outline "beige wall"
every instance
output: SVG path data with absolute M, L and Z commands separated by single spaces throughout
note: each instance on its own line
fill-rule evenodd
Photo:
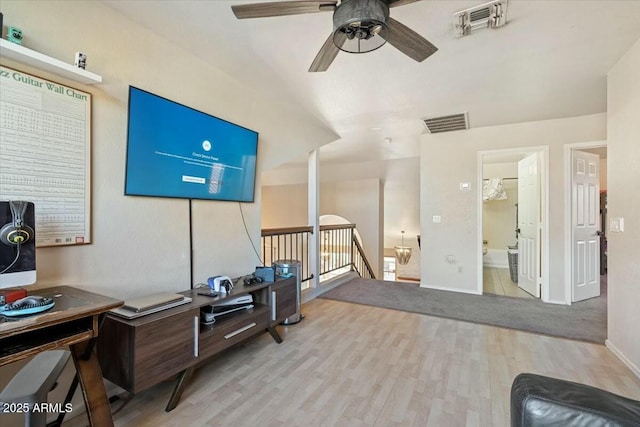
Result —
M 260 132 L 258 170 L 263 171 L 306 153 L 312 149 L 336 139 L 336 135 L 317 120 L 275 100 L 262 98 L 259 88 L 251 88 L 173 44 L 171 40 L 178 28 L 168 28 L 166 39 L 151 33 L 99 2 L 55 1 L 2 1 L 5 24 L 18 26 L 25 32 L 24 46 L 72 63 L 75 51 L 87 53 L 89 70 L 102 75 L 105 82 L 98 85 L 86 86 L 3 59 L 3 64 L 91 92 L 93 96 L 92 113 L 92 223 L 93 243 L 89 245 L 37 249 L 38 285 L 72 285 L 122 299 L 164 290 L 177 291 L 190 287 L 189 202 L 185 200 L 123 196 L 126 140 L 128 85 L 133 85 Z M 214 273 L 235 276 L 253 271 L 257 260 L 243 223 L 240 207 L 252 240 L 257 244 L 260 237 L 261 205 L 260 182 L 258 177 L 255 204 L 193 201 L 194 282 L 201 282 Z
M 608 143 L 608 218 L 624 218 L 624 232 L 616 233 L 608 232 L 608 336 L 607 345 L 640 377 L 640 309 L 640 252 L 637 247 L 640 240 L 640 81 L 640 39 L 629 51 L 608 73 L 607 135 Z
M 278 228 L 285 227 L 304 226 L 308 225 L 308 186 L 305 184 L 292 184 L 288 185 L 276 185 L 262 186 L 262 228 Z
M 382 277 L 383 256 L 382 233 L 384 221 L 383 215 L 384 197 L 380 181 L 376 179 L 368 179 L 366 180 L 343 181 L 323 183 L 321 187 L 321 194 L 320 209 L 321 215 L 332 214 L 337 214 L 356 224 L 362 240 L 363 248 L 377 277 Z
M 384 190 L 385 198 L 384 247 L 393 250 L 394 245 L 400 245 L 402 238 L 401 231 L 405 231 L 404 245 L 412 248 L 412 255 L 407 265 L 396 264 L 396 277 L 420 278 L 420 250 L 417 243 L 417 237 L 420 233 L 420 159 L 417 157 L 391 161 L 385 177 Z
M 564 213 L 564 144 L 604 140 L 606 136 L 606 114 L 597 114 L 580 117 L 480 128 L 448 133 L 423 135 L 421 147 L 421 227 L 423 244 L 422 251 L 421 286 L 473 293 L 478 293 L 478 257 L 481 235 L 477 228 L 479 192 L 478 187 L 478 151 L 483 151 L 522 147 L 549 146 L 549 199 L 550 269 L 549 301 L 563 303 L 568 299 L 565 294 L 564 235 L 565 222 Z M 471 191 L 459 191 L 460 182 L 471 182 Z M 442 221 L 439 225 L 432 222 L 432 215 L 441 215 Z M 455 255 L 456 263 L 450 263 L 446 260 L 447 255 Z

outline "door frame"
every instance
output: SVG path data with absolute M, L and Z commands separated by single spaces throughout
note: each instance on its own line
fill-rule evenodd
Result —
M 565 180 L 564 184 L 565 194 L 565 251 L 565 299 L 564 303 L 571 306 L 573 293 L 572 278 L 573 259 L 572 240 L 572 196 L 572 152 L 576 150 L 580 150 L 605 147 L 608 149 L 607 139 L 587 142 L 564 144 L 564 176 Z
M 483 180 L 483 160 L 485 156 L 490 155 L 501 154 L 532 153 L 536 152 L 541 153 L 540 178 L 541 190 L 542 194 L 541 201 L 542 204 L 541 209 L 542 236 L 541 249 L 542 252 L 540 260 L 542 264 L 541 279 L 542 283 L 541 298 L 543 302 L 550 302 L 549 297 L 549 200 L 549 145 L 542 146 L 531 146 L 503 149 L 486 150 L 477 152 L 477 245 L 476 254 L 477 252 L 477 269 L 478 273 L 477 282 L 478 286 L 476 291 L 479 295 L 483 295 L 483 258 L 482 249 L 483 207 L 482 190 Z

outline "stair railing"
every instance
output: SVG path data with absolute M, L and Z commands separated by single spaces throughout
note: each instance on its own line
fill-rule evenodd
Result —
M 373 270 L 355 233 L 356 224 L 341 224 L 337 225 L 320 225 L 320 269 L 319 276 L 321 281 L 349 271 L 356 271 L 361 277 L 370 278 L 376 278 Z M 278 261 L 299 261 L 301 265 L 301 278 L 303 289 L 309 286 L 304 284 L 314 277 L 309 271 L 309 237 L 313 232 L 313 228 L 309 226 L 262 229 L 261 248 L 264 265 L 270 265 Z

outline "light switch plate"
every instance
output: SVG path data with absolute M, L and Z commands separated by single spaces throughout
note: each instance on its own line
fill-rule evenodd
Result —
M 432 219 L 432 222 L 435 223 L 441 223 L 441 216 L 439 215 L 434 215 Z
M 623 232 L 624 230 L 624 218 L 611 218 L 610 220 L 609 227 L 609 231 L 612 232 Z
M 469 182 L 461 182 L 460 185 L 460 190 L 463 191 L 470 191 L 471 187 L 471 183 Z

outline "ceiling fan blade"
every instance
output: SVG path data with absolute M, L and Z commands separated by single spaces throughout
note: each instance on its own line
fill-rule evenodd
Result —
M 316 56 L 308 71 L 311 72 L 322 72 L 326 71 L 334 60 L 340 50 L 334 43 L 334 33 L 331 33 Z M 337 35 L 337 42 L 342 46 L 346 40 L 346 35 L 340 31 Z
M 418 62 L 422 62 L 438 50 L 436 47 L 423 37 L 403 24 L 389 17 L 387 23 L 388 30 L 385 35 L 386 40 L 393 46 L 406 55 Z
M 233 12 L 238 19 L 267 17 L 313 13 L 325 11 L 334 11 L 336 8 L 337 1 L 329 0 L 304 0 L 300 1 L 289 1 L 281 2 L 259 3 L 243 5 L 235 5 L 231 6 Z
M 419 1 L 421 0 L 387 0 L 389 8 L 401 6 Z

